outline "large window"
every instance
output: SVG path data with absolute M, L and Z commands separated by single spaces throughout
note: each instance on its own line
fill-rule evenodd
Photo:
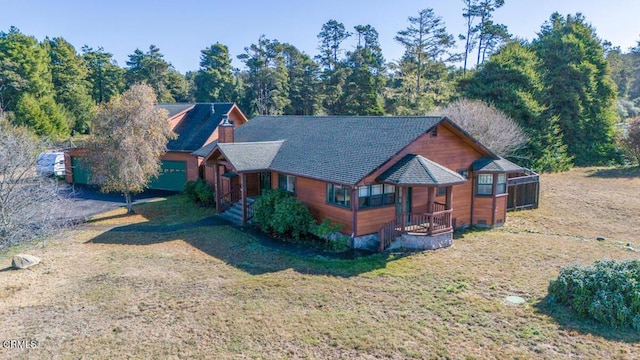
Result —
M 493 174 L 478 174 L 477 179 L 477 189 L 476 194 L 479 195 L 492 195 L 493 193 Z
M 327 201 L 328 203 L 344 207 L 351 207 L 351 189 L 347 187 L 341 185 L 333 184 L 327 184 Z
M 290 193 L 295 193 L 296 191 L 296 177 L 291 175 L 278 174 L 278 188 L 286 191 Z
M 374 185 L 370 185 L 358 187 L 358 206 L 360 209 L 365 208 L 394 204 L 396 199 L 395 196 L 395 186 L 386 184 L 376 184 Z
M 505 194 L 507 191 L 507 178 L 506 174 L 498 174 L 497 185 L 497 194 Z

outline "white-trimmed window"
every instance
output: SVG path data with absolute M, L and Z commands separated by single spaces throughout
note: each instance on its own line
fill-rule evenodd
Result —
M 296 177 L 291 175 L 279 174 L 278 175 L 278 188 L 286 191 L 290 193 L 295 194 L 296 190 Z
M 503 194 L 507 193 L 507 178 L 506 174 L 498 174 L 497 185 L 497 194 Z
M 351 189 L 342 185 L 334 184 L 327 183 L 327 193 L 326 191 L 327 199 L 326 197 L 327 202 L 331 204 L 336 205 L 343 207 L 347 207 L 347 208 L 351 206 Z
M 493 174 L 478 174 L 477 177 L 477 184 L 476 195 L 492 195 L 493 193 L 493 178 L 494 178 Z

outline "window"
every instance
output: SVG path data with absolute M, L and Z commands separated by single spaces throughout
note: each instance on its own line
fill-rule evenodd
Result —
M 437 190 L 437 196 L 445 196 L 446 194 L 446 187 L 438 187 Z
M 506 174 L 498 174 L 497 185 L 497 194 L 505 194 L 507 191 L 507 179 Z
M 493 174 L 478 174 L 477 181 L 477 189 L 476 194 L 479 195 L 492 195 L 493 193 Z
M 469 179 L 469 170 L 467 169 L 461 169 L 457 170 L 458 174 L 462 176 L 466 179 Z
M 296 177 L 291 175 L 278 174 L 278 188 L 286 191 L 290 193 L 295 193 L 296 191 Z
M 372 185 L 362 186 L 358 187 L 358 207 L 362 209 L 363 208 L 380 206 L 394 204 L 396 199 L 395 194 L 395 186 L 386 184 L 376 184 Z
M 351 192 L 350 188 L 335 184 L 331 184 L 327 183 L 327 201 L 328 203 L 344 207 L 351 207 L 351 198 L 350 200 Z

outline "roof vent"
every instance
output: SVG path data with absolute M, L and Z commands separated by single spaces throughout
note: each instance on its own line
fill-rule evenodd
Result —
M 214 105 L 215 104 L 211 103 L 211 114 L 215 114 L 215 110 Z
M 222 121 L 221 125 L 224 126 L 228 126 L 232 125 L 229 120 L 228 114 L 223 114 L 222 117 Z

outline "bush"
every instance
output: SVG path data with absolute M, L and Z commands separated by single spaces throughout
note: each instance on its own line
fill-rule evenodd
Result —
M 202 179 L 199 179 L 195 181 L 189 181 L 185 184 L 184 189 L 184 193 L 188 200 L 195 203 L 198 203 L 204 206 L 209 206 L 215 203 L 215 194 L 213 189 L 207 182 Z
M 258 200 L 254 203 L 254 218 L 257 220 L 262 231 L 269 233 L 274 233 L 280 236 L 291 236 L 297 239 L 304 235 L 308 234 L 315 224 L 314 220 L 307 207 L 295 198 L 291 197 L 285 192 L 281 190 L 266 190 Z
M 640 332 L 640 260 L 615 261 L 607 260 L 597 262 L 591 267 L 582 267 L 578 265 L 574 265 L 561 269 L 559 276 L 556 280 L 551 281 L 548 289 L 550 302 L 558 302 L 569 306 L 581 316 L 588 316 L 602 323 L 616 327 L 629 327 Z

